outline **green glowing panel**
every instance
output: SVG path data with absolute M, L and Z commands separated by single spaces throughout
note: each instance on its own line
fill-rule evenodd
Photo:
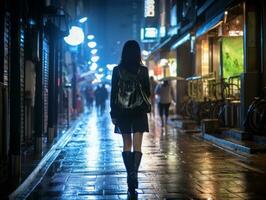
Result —
M 226 78 L 230 77 L 231 76 L 235 76 L 239 75 L 243 72 L 244 66 L 244 61 L 243 42 L 243 37 L 226 37 L 222 39 L 222 43 L 223 63 L 223 77 Z

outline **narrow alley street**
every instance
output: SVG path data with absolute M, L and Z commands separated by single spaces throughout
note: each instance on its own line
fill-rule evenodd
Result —
M 266 0 L 61 0 L 0 0 L 0 189 L 0 200 L 43 200 L 128 199 L 134 195 L 140 200 L 266 200 Z M 121 133 L 136 133 L 133 139 L 126 135 L 115 134 L 114 129 Z M 155 110 L 155 115 L 149 114 L 151 110 Z M 142 133 L 150 129 L 149 133 Z
M 241 199 L 265 199 L 266 192 L 265 187 L 266 174 L 263 170 L 249 165 L 249 159 L 242 156 L 238 156 L 223 150 L 189 134 L 183 134 L 170 127 L 165 130 L 161 131 L 160 126 L 155 124 L 154 120 L 150 120 L 150 133 L 145 134 L 143 146 L 143 160 L 140 167 L 140 186 L 138 190 L 139 194 L 138 199 L 205 199 L 211 200 L 216 199 L 221 200 L 228 199 L 232 200 Z M 51 166 L 42 180 L 27 199 L 49 200 L 62 199 L 127 199 L 127 195 L 126 172 L 123 164 L 121 155 L 122 149 L 122 140 L 119 135 L 113 133 L 113 126 L 110 120 L 109 113 L 99 114 L 94 110 L 84 115 L 83 123 L 75 130 L 71 139 L 63 149 L 56 160 Z

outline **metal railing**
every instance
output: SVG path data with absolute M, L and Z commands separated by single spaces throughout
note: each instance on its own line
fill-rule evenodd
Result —
M 188 90 L 188 99 L 182 103 L 182 112 L 184 116 L 187 116 L 198 121 L 205 118 L 220 118 L 221 123 L 226 126 L 232 126 L 232 124 L 237 124 L 239 127 L 240 111 L 240 76 L 235 76 L 218 80 L 220 79 L 215 79 L 213 74 L 209 74 L 205 76 L 198 76 L 187 78 Z
M 188 82 L 188 96 L 193 99 L 197 101 L 203 101 L 210 96 L 210 90 L 209 86 L 211 82 L 215 80 L 214 78 L 214 74 L 212 73 L 204 76 L 198 76 L 190 77 L 186 79 Z

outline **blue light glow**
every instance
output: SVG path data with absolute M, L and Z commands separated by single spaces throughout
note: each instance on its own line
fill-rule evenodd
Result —
M 97 63 L 92 63 L 90 67 L 90 70 L 94 71 L 95 70 L 96 70 L 98 66 Z
M 91 40 L 94 39 L 95 36 L 93 35 L 89 35 L 88 34 L 87 39 Z
M 95 54 L 99 51 L 96 49 L 92 49 L 91 52 L 91 54 Z
M 107 81 L 108 80 L 111 80 L 112 78 L 112 76 L 110 74 L 106 76 Z
M 93 62 L 97 62 L 98 61 L 100 57 L 98 56 L 92 56 L 91 61 Z
M 156 38 L 158 33 L 158 32 L 157 28 L 153 27 L 148 27 L 143 30 L 145 31 L 144 36 L 146 38 Z
M 78 22 L 82 23 L 86 22 L 88 18 L 86 17 L 84 17 L 78 20 L 80 21 Z
M 97 42 L 92 41 L 88 43 L 89 48 L 95 48 L 97 44 L 95 43 Z
M 72 26 L 69 32 L 69 34 L 66 38 L 65 36 L 64 39 L 66 43 L 72 46 L 76 46 L 80 44 L 84 41 L 84 33 L 82 29 L 82 28 L 76 26 Z
M 118 65 L 116 64 L 107 64 L 106 67 L 109 68 L 107 69 L 111 71 L 111 69 L 112 71 L 114 67 Z

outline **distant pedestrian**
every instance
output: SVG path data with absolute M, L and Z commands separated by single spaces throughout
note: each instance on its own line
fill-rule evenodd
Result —
M 155 81 L 153 76 L 151 76 L 149 80 L 150 82 L 150 95 L 151 93 L 150 97 L 152 108 L 151 106 L 152 110 L 152 114 L 155 114 L 155 89 L 157 85 L 157 82 Z
M 158 102 L 159 109 L 159 113 L 161 120 L 161 126 L 163 127 L 165 123 L 167 123 L 168 118 L 169 114 L 169 109 L 171 102 L 175 100 L 174 95 L 174 94 L 173 90 L 171 86 L 167 80 L 164 80 L 162 84 L 158 84 L 155 89 L 155 94 L 158 95 L 159 99 L 159 104 Z M 165 116 L 165 120 L 164 122 L 164 118 Z
M 100 110 L 100 106 L 101 96 L 101 89 L 99 85 L 98 85 L 95 90 L 94 92 L 95 98 L 95 104 L 97 112 L 101 111 Z
M 150 91 L 148 69 L 142 65 L 140 47 L 136 41 L 130 40 L 125 43 L 122 52 L 121 61 L 119 65 L 113 69 L 111 93 L 111 100 L 110 104 L 111 108 L 111 117 L 115 127 L 115 133 L 121 134 L 123 139 L 123 149 L 122 156 L 127 173 L 128 193 L 129 198 L 133 198 L 138 194 L 135 190 L 138 186 L 138 171 L 142 156 L 141 148 L 142 144 L 143 133 L 149 131 L 147 112 L 140 108 L 140 102 L 142 102 L 144 94 L 147 99 L 150 95 Z M 143 96 L 136 92 L 138 91 L 143 91 Z M 140 83 L 142 90 L 140 90 L 137 83 Z M 133 153 L 131 150 L 133 145 Z M 133 141 L 132 138 L 132 132 L 133 134 Z
M 82 113 L 83 111 L 83 100 L 81 95 L 79 94 L 81 93 L 77 93 L 76 96 L 76 105 L 77 113 Z
M 105 110 L 106 105 L 106 101 L 108 98 L 108 92 L 105 86 L 105 84 L 102 84 L 101 88 L 100 89 L 100 103 L 99 101 L 100 105 L 100 110 L 102 114 Z
M 85 94 L 86 102 L 88 110 L 89 110 L 90 112 L 93 107 L 94 96 L 94 92 L 92 87 L 93 86 L 89 85 L 86 87 Z

